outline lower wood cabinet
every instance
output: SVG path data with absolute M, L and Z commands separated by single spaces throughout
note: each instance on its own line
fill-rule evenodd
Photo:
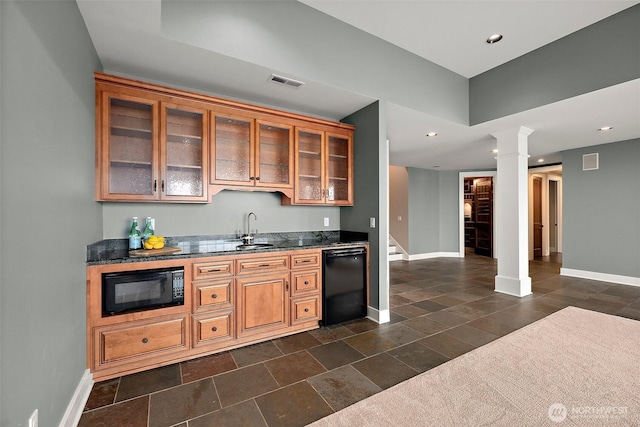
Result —
M 288 327 L 288 305 L 289 271 L 265 276 L 260 275 L 237 279 L 237 286 L 239 295 L 238 302 L 238 334 L 240 338 L 258 334 L 262 335 Z
M 166 261 L 144 261 L 132 263 L 89 266 L 87 272 L 87 360 L 94 379 L 100 381 L 296 333 L 317 328 L 321 319 L 322 258 L 320 249 L 230 255 Z M 102 309 L 101 280 L 102 274 L 117 271 L 130 271 L 163 268 L 168 265 L 184 267 L 184 305 L 109 316 L 103 316 Z

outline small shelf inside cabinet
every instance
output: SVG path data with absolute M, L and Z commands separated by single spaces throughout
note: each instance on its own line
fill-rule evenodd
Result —
M 306 175 L 300 174 L 299 176 L 300 178 L 311 179 L 320 179 L 320 176 L 312 175 Z
M 320 152 L 307 151 L 303 150 L 301 150 L 297 151 L 301 154 L 316 156 L 319 156 L 320 154 Z
M 112 166 L 130 166 L 147 167 L 151 166 L 151 162 L 140 161 L 126 160 L 122 160 L 112 159 L 110 162 Z
M 167 142 L 178 144 L 191 144 L 189 143 L 201 144 L 203 138 L 199 135 L 191 135 L 183 134 L 185 135 L 171 134 L 167 134 Z
M 332 158 L 343 159 L 347 159 L 348 157 L 347 155 L 335 154 L 329 154 L 329 157 Z
M 151 139 L 152 131 L 147 129 L 133 128 L 117 126 L 111 126 L 111 135 L 133 137 L 137 137 L 145 139 Z
M 348 179 L 349 178 L 343 177 L 329 177 L 330 180 L 347 181 Z
M 166 166 L 170 168 L 181 169 L 188 169 L 201 170 L 202 168 L 202 166 L 198 165 L 185 165 L 169 164 Z

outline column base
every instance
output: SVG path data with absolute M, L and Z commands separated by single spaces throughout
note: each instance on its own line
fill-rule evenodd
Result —
M 527 277 L 522 279 L 496 275 L 495 278 L 495 291 L 506 294 L 519 297 L 523 297 L 532 294 L 531 285 L 531 278 Z

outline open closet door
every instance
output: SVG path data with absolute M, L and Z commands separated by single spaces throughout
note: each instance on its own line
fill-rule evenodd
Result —
M 475 212 L 475 225 L 476 229 L 475 250 L 475 254 L 492 257 L 492 250 L 493 210 L 493 186 L 492 177 L 476 178 L 474 189 L 475 202 L 474 206 Z

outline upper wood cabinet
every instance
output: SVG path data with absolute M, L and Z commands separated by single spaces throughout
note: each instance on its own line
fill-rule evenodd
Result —
M 291 125 L 255 118 L 249 115 L 213 111 L 211 121 L 213 125 L 211 140 L 210 182 L 218 190 L 231 186 L 250 187 L 261 187 L 273 189 L 293 189 L 293 130 Z
M 141 91 L 121 91 L 116 88 L 105 90 L 99 87 L 96 94 L 97 104 L 97 136 L 96 199 L 107 201 L 178 201 L 207 202 L 206 174 L 207 166 L 205 159 L 208 148 L 208 113 L 205 109 L 184 105 L 163 102 Z
M 353 147 L 352 132 L 348 130 L 324 130 L 317 128 L 304 128 L 300 127 L 296 129 L 295 142 L 295 191 L 293 204 L 308 204 L 353 205 Z
M 344 206 L 353 204 L 353 126 L 296 114 L 95 72 L 96 86 L 96 201 L 113 201 L 210 202 L 209 197 L 224 189 L 282 192 L 282 204 L 318 204 Z

